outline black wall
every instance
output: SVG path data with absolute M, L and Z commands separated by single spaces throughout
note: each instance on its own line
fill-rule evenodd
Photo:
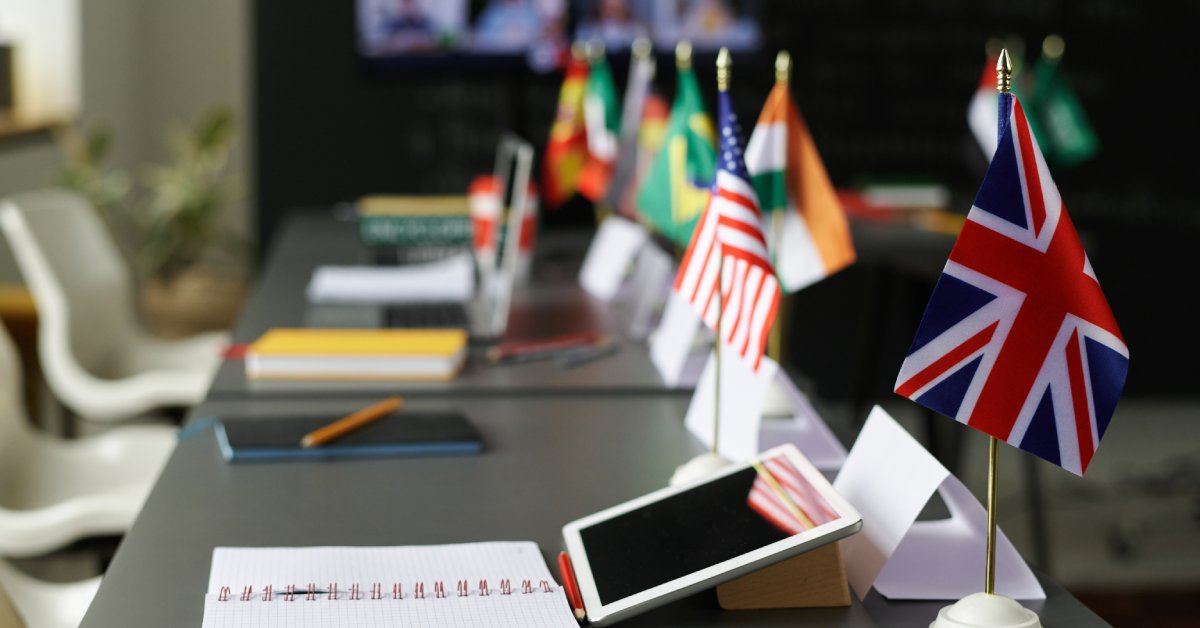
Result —
M 966 211 L 985 164 L 966 127 L 965 108 L 982 71 L 984 43 L 989 37 L 1019 35 L 1033 52 L 1046 34 L 1060 33 L 1068 43 L 1063 65 L 1101 137 L 1101 154 L 1090 163 L 1054 173 L 1070 213 L 1089 241 L 1090 254 L 1133 353 L 1129 391 L 1195 394 L 1181 356 L 1200 350 L 1195 334 L 1183 333 L 1192 316 L 1179 304 L 1196 280 L 1181 271 L 1196 269 L 1189 246 L 1200 233 L 1200 213 L 1191 188 L 1198 135 L 1193 102 L 1181 95 L 1192 83 L 1191 43 L 1200 12 L 1197 3 L 1148 3 L 1132 1 L 934 0 L 777 0 L 762 4 L 767 46 L 760 55 L 735 57 L 735 105 L 744 121 L 755 119 L 771 83 L 774 51 L 787 47 L 795 60 L 793 92 L 810 125 L 835 183 L 844 186 L 872 176 L 921 176 L 943 180 L 953 189 L 955 207 Z M 271 235 L 281 215 L 298 206 L 327 206 L 371 192 L 454 193 L 464 191 L 472 176 L 489 170 L 498 134 L 510 128 L 542 148 L 554 113 L 560 76 L 511 71 L 369 75 L 355 55 L 354 2 L 257 0 L 254 4 L 254 97 L 257 161 L 257 215 L 261 246 Z M 792 346 L 797 364 L 815 376 L 824 394 L 849 395 L 858 376 L 854 362 L 845 357 L 865 336 L 858 323 L 871 277 L 856 268 L 798 296 Z M 897 295 L 897 311 L 878 345 L 878 372 L 862 378 L 875 393 L 887 392 L 929 291 L 918 283 L 891 277 L 883 289 Z M 586 223 L 586 213 L 566 210 L 545 217 L 549 224 Z M 668 57 L 661 59 L 659 85 L 669 98 L 674 86 Z M 697 59 L 699 78 L 712 97 L 711 60 Z M 625 66 L 618 61 L 613 68 L 620 87 L 624 84 Z

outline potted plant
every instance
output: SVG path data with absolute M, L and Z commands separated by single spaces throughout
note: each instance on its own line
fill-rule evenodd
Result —
M 136 189 L 127 173 L 104 166 L 112 145 L 112 134 L 104 125 L 93 128 L 83 137 L 68 133 L 63 142 L 67 159 L 59 183 L 86 196 L 100 213 L 139 279 L 141 304 L 149 327 L 159 335 L 174 336 L 231 326 L 246 292 L 244 282 L 245 242 L 221 222 L 227 212 L 241 200 L 240 186 L 228 172 L 228 161 L 238 132 L 233 111 L 228 106 L 216 106 L 203 113 L 190 129 L 175 129 L 169 135 L 170 161 L 146 167 Z

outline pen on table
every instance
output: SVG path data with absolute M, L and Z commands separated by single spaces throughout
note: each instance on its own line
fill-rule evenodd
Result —
M 557 359 L 558 365 L 564 368 L 573 368 L 616 353 L 619 349 L 619 345 L 607 337 L 593 345 L 578 348 L 563 352 Z
M 574 615 L 577 620 L 583 620 L 586 616 L 586 612 L 583 605 L 582 597 L 575 579 L 572 565 L 569 556 L 566 551 L 561 551 L 558 556 L 558 562 L 561 576 L 563 580 L 563 585 L 566 590 L 568 600 L 571 605 Z
M 325 444 L 399 409 L 403 402 L 402 397 L 394 396 L 383 400 L 315 430 L 304 436 L 301 441 L 301 447 L 308 448 Z
M 528 341 L 513 341 L 505 342 L 491 348 L 487 352 L 487 359 L 493 363 L 526 361 L 549 358 L 560 354 L 564 351 L 594 344 L 604 337 L 594 332 L 584 332 Z

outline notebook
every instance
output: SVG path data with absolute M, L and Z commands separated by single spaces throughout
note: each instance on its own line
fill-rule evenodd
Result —
M 253 379 L 366 380 L 443 380 L 451 378 L 461 369 L 467 354 L 467 332 L 460 329 L 351 329 L 275 328 L 267 332 L 247 348 L 245 363 L 247 377 Z
M 469 252 L 444 259 L 422 263 L 393 266 L 321 266 L 315 269 L 306 289 L 306 298 L 311 303 L 380 303 L 465 302 L 471 299 L 474 289 L 474 262 Z
M 334 416 L 259 418 L 222 417 L 216 429 L 217 443 L 225 459 L 231 461 L 253 461 L 353 457 L 444 455 L 479 453 L 482 449 L 482 437 L 461 413 L 422 413 L 406 411 L 384 416 L 325 445 L 305 448 L 299 445 L 305 435 L 338 419 Z
M 470 628 L 517 626 L 525 628 L 574 628 L 578 626 L 561 587 L 553 579 L 537 545 L 532 542 L 487 542 L 423 546 L 368 547 L 242 548 L 220 547 L 214 549 L 202 628 L 331 628 L 345 626 L 380 628 L 451 626 Z

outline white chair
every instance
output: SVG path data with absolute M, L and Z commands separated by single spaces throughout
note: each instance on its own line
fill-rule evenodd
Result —
M 48 384 L 57 398 L 82 418 L 100 421 L 117 421 L 149 413 L 158 408 L 194 405 L 203 398 L 220 363 L 222 347 L 228 343 L 228 334 L 216 331 L 177 341 L 158 340 L 142 329 L 134 305 L 133 281 L 110 236 L 91 205 L 79 195 L 67 191 L 47 189 L 10 196 L 0 207 L 0 223 L 39 311 L 38 345 L 40 361 Z
M 0 556 L 25 557 L 46 553 L 83 537 L 123 533 L 129 528 L 174 446 L 176 430 L 162 425 L 121 426 L 92 437 L 66 440 L 35 431 L 26 419 L 21 394 L 21 372 L 8 332 L 0 328 Z
M 97 590 L 101 580 L 99 576 L 71 583 L 54 583 L 38 580 L 18 571 L 5 561 L 0 560 L 0 596 L 6 593 L 22 625 L 26 628 L 75 628 L 79 625 Z

